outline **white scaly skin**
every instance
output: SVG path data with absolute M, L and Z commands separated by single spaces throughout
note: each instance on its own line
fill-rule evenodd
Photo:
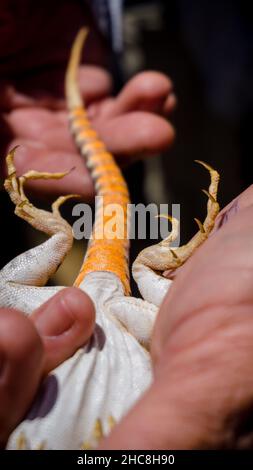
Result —
M 152 329 L 158 308 L 172 281 L 164 278 L 156 272 L 166 269 L 174 269 L 181 264 L 178 256 L 168 248 L 168 244 L 176 237 L 178 223 L 173 219 L 173 229 L 169 239 L 142 251 L 134 263 L 133 273 L 145 300 L 125 296 L 123 285 L 114 273 L 106 272 L 94 272 L 87 275 L 79 287 L 92 298 L 96 311 L 96 329 L 89 343 L 52 372 L 45 382 L 54 384 L 49 389 L 50 407 L 46 394 L 40 404 L 40 410 L 36 418 L 33 406 L 30 413 L 34 419 L 26 418 L 13 432 L 8 442 L 7 449 L 75 449 L 95 447 L 101 437 L 109 432 L 113 424 L 119 420 L 139 398 L 152 381 L 152 374 L 149 347 Z M 44 287 L 49 277 L 56 269 L 72 246 L 72 232 L 70 226 L 61 217 L 58 210 L 60 205 L 66 198 L 59 198 L 53 205 L 52 213 L 40 210 L 27 201 L 22 185 L 29 177 L 58 178 L 65 175 L 61 174 L 52 175 L 30 172 L 20 179 L 16 177 L 13 161 L 14 151 L 7 156 L 9 176 L 6 181 L 5 186 L 16 206 L 15 212 L 31 224 L 52 236 L 46 242 L 20 255 L 5 266 L 0 273 L 0 306 L 18 308 L 29 314 L 64 287 Z M 191 254 L 194 247 L 207 237 L 207 233 L 203 231 L 203 227 L 211 228 L 210 219 L 218 212 L 212 196 L 209 200 L 208 215 L 199 233 L 185 246 L 177 249 L 177 253 L 181 254 L 183 263 Z M 210 194 L 214 194 L 212 183 L 209 188 Z M 168 256 L 172 256 L 173 260 L 168 263 Z
M 187 245 L 173 250 L 169 248 L 171 242 L 176 238 L 178 226 L 175 219 L 171 219 L 173 227 L 170 237 L 160 243 L 141 252 L 133 266 L 133 274 L 144 300 L 126 296 L 122 282 L 113 272 L 100 271 L 88 273 L 78 287 L 90 296 L 94 303 L 96 312 L 96 326 L 93 336 L 86 346 L 80 349 L 69 359 L 50 373 L 42 386 L 28 415 L 15 430 L 10 437 L 7 445 L 7 449 L 75 449 L 96 447 L 101 437 L 107 434 L 111 428 L 136 402 L 153 380 L 149 348 L 152 330 L 158 309 L 172 281 L 163 277 L 161 272 L 179 267 L 207 237 L 210 232 L 219 209 L 216 199 L 219 176 L 211 167 L 202 163 L 211 173 L 211 184 L 209 188 L 208 215 L 203 225 L 197 220 L 200 230 Z M 66 199 L 73 196 L 61 197 L 52 205 L 52 212 L 43 211 L 33 206 L 26 197 L 23 186 L 28 179 L 63 178 L 64 173 L 49 174 L 31 171 L 18 178 L 16 174 L 14 162 L 15 149 L 7 155 L 8 177 L 4 185 L 15 205 L 15 213 L 36 228 L 48 234 L 50 238 L 44 243 L 18 256 L 4 267 L 0 272 L 0 307 L 15 307 L 28 315 L 64 287 L 45 287 L 49 277 L 55 272 L 72 246 L 72 229 L 59 213 L 59 207 Z M 78 101 L 78 94 L 69 93 Z
M 125 296 L 122 282 L 111 272 L 95 272 L 87 275 L 79 287 L 92 297 L 96 311 L 96 328 L 93 336 L 87 345 L 79 350 L 70 358 L 52 372 L 44 383 L 51 383 L 49 390 L 51 404 L 46 412 L 48 397 L 41 401 L 39 416 L 34 419 L 25 419 L 12 434 L 7 445 L 7 449 L 75 449 L 95 447 L 101 437 L 109 432 L 113 424 L 123 416 L 151 383 L 152 375 L 150 356 L 148 351 L 152 328 L 158 308 L 143 300 Z M 30 172 L 20 178 L 16 177 L 13 160 L 14 151 L 7 156 L 9 176 L 6 181 L 5 186 L 16 206 L 16 213 L 31 224 L 52 235 L 46 242 L 18 256 L 5 266 L 0 273 L 0 306 L 20 309 L 29 314 L 64 287 L 44 287 L 49 277 L 56 269 L 72 246 L 72 229 L 61 217 L 58 210 L 60 204 L 67 198 L 60 198 L 53 205 L 52 213 L 40 210 L 27 201 L 22 185 L 28 178 L 49 178 L 48 174 Z M 64 174 L 55 174 L 50 177 L 59 178 Z M 32 407 L 29 415 L 34 414 Z
M 122 286 L 118 279 L 111 273 L 98 272 L 87 276 L 81 288 L 90 295 L 95 305 L 96 311 L 96 326 L 94 334 L 90 341 L 84 348 L 80 348 L 74 355 L 50 373 L 58 387 L 58 397 L 48 415 L 31 420 L 24 420 L 11 435 L 8 444 L 7 449 L 27 448 L 34 449 L 40 448 L 51 449 L 75 449 L 95 447 L 101 437 L 109 432 L 113 423 L 118 421 L 136 401 L 151 382 L 152 376 L 149 353 L 140 343 L 132 333 L 128 332 L 119 320 L 119 316 L 129 315 L 125 322 L 131 323 L 131 315 L 134 321 L 132 330 L 139 334 L 144 343 L 148 341 L 156 309 L 146 305 L 146 311 L 136 302 L 132 309 L 124 312 L 124 295 Z M 109 308 L 116 302 L 119 308 Z M 119 310 L 122 301 L 123 309 Z

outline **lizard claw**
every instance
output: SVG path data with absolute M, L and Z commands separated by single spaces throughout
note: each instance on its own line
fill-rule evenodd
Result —
M 204 189 L 202 189 L 202 192 L 212 201 L 210 202 L 216 203 L 216 200 L 212 194 L 208 191 Z
M 72 239 L 72 229 L 64 219 L 60 216 L 59 209 L 60 205 L 68 199 L 79 196 L 76 195 L 71 195 L 63 196 L 57 199 L 52 206 L 52 213 L 36 208 L 29 200 L 26 195 L 24 190 L 24 186 L 27 180 L 48 179 L 60 179 L 69 174 L 72 169 L 68 171 L 55 173 L 43 172 L 32 170 L 18 177 L 17 177 L 14 159 L 17 146 L 10 150 L 6 158 L 7 170 L 8 175 L 4 182 L 4 186 L 15 206 L 15 214 L 30 223 L 33 227 L 50 235 L 58 231 L 66 233 L 68 237 Z
M 16 169 L 14 163 L 14 159 L 15 153 L 19 145 L 17 145 L 11 149 L 8 153 L 6 158 L 7 170 L 8 177 L 11 178 L 11 177 L 16 175 Z
M 216 172 L 216 170 L 208 164 L 200 160 L 194 160 L 194 161 L 202 166 L 210 172 Z
M 200 231 L 202 232 L 200 233 L 205 233 L 205 231 L 204 227 L 202 223 L 199 219 L 195 218 L 194 219 L 198 226 Z
M 77 194 L 71 194 L 64 196 L 60 196 L 52 205 L 52 211 L 55 215 L 57 213 L 59 216 L 59 209 L 62 204 L 63 204 L 68 200 L 74 198 L 80 198 L 81 196 Z

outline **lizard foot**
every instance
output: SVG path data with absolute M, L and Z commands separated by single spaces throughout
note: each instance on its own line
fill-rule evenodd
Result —
M 176 249 L 169 248 L 174 260 L 174 268 L 180 266 L 192 255 L 193 251 L 207 239 L 214 226 L 216 218 L 219 212 L 219 205 L 217 201 L 218 184 L 220 178 L 218 172 L 205 162 L 197 160 L 195 161 L 209 171 L 211 179 L 211 182 L 208 191 L 204 189 L 201 191 L 208 197 L 207 214 L 204 224 L 197 218 L 194 219 L 198 226 L 199 230 L 195 236 L 185 245 Z M 160 243 L 160 246 L 169 247 L 173 241 L 177 238 L 179 230 L 179 223 L 176 219 L 171 217 L 170 219 L 172 224 L 172 230 L 169 236 Z M 172 268 L 168 265 L 168 269 Z
M 60 179 L 67 175 L 70 172 L 54 173 L 40 172 L 32 170 L 19 177 L 17 177 L 14 161 L 15 152 L 17 147 L 14 147 L 8 154 L 6 158 L 7 170 L 8 175 L 4 183 L 4 186 L 15 206 L 15 214 L 26 221 L 35 228 L 49 235 L 52 235 L 59 232 L 65 232 L 72 240 L 72 230 L 70 226 L 60 215 L 59 208 L 66 200 L 75 197 L 80 197 L 77 195 L 60 196 L 52 205 L 52 212 L 39 209 L 32 204 L 27 197 L 24 190 L 24 185 L 27 180 L 44 179 Z
M 197 219 L 195 219 L 199 229 L 195 236 L 185 245 L 173 249 L 170 247 L 172 242 L 177 238 L 179 229 L 179 221 L 173 217 L 168 217 L 172 224 L 172 230 L 169 236 L 156 245 L 144 249 L 138 256 L 133 266 L 133 274 L 138 271 L 140 265 L 144 265 L 154 271 L 158 271 L 162 272 L 170 270 L 174 270 L 182 265 L 192 254 L 208 237 L 214 226 L 216 218 L 219 212 L 219 205 L 217 201 L 217 197 L 219 178 L 219 173 L 206 163 L 196 160 L 197 164 L 198 163 L 208 170 L 211 178 L 211 182 L 208 191 L 204 190 L 202 191 L 208 196 L 207 215 L 203 223 Z

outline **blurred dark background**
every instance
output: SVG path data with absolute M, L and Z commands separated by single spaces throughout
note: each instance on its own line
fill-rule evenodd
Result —
M 162 71 L 172 78 L 178 100 L 178 106 L 172 117 L 176 130 L 176 140 L 172 149 L 155 161 L 145 163 L 146 182 L 150 182 L 144 194 L 149 201 L 158 200 L 181 203 L 181 240 L 186 241 L 196 229 L 193 218 L 198 217 L 203 218 L 205 214 L 205 199 L 199 190 L 208 184 L 208 176 L 194 163 L 195 159 L 204 160 L 221 172 L 221 181 L 219 199 L 222 207 L 253 182 L 252 132 L 253 114 L 253 18 L 249 2 L 239 1 L 198 0 L 154 1 L 128 1 L 125 16 L 125 71 L 130 75 L 138 70 L 151 69 Z
M 206 199 L 200 189 L 207 187 L 209 181 L 208 174 L 194 163 L 195 159 L 204 160 L 216 168 L 221 174 L 219 200 L 222 207 L 253 182 L 252 136 L 253 110 L 253 18 L 249 2 L 239 1 L 176 0 L 172 1 L 167 0 L 126 0 L 124 12 L 124 50 L 121 62 L 124 81 L 142 70 L 152 69 L 164 72 L 173 79 L 178 102 L 177 108 L 171 119 L 176 129 L 176 141 L 168 153 L 151 160 L 137 163 L 126 171 L 133 202 L 177 203 L 181 205 L 181 241 L 185 242 L 193 235 L 197 228 L 193 220 L 196 217 L 203 220 L 206 212 Z M 18 253 L 38 243 L 40 239 L 30 236 L 31 229 L 24 229 L 24 224 L 15 219 L 15 243 L 1 258 L 1 265 Z M 55 283 L 70 284 L 75 276 L 83 254 L 83 244 L 79 243 L 56 276 Z M 5 221 L 5 238 L 9 240 L 9 234 L 13 225 L 12 206 L 4 195 L 2 199 L 1 219 Z M 132 258 L 146 245 L 150 245 L 150 241 L 133 241 Z

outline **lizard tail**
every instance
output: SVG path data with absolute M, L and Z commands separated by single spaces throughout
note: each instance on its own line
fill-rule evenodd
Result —
M 78 68 L 81 60 L 81 56 L 82 48 L 87 37 L 89 32 L 87 28 L 82 28 L 78 33 L 74 42 L 72 48 L 69 61 L 67 68 L 65 79 L 65 92 L 67 104 L 69 111 L 77 107 L 83 107 L 83 100 L 81 96 L 80 91 L 78 86 L 77 75 Z
M 114 158 L 108 151 L 96 132 L 92 127 L 87 115 L 77 83 L 77 73 L 83 45 L 88 33 L 88 29 L 81 29 L 78 34 L 73 44 L 67 69 L 66 76 L 65 89 L 71 132 L 82 156 L 85 158 L 87 166 L 90 170 L 94 183 L 99 202 L 96 206 L 93 233 L 80 271 L 74 285 L 79 286 L 85 276 L 89 273 L 97 271 L 109 271 L 118 276 L 123 284 L 126 296 L 130 294 L 128 256 L 129 242 L 127 235 L 128 207 L 130 200 L 127 186 L 123 176 Z

